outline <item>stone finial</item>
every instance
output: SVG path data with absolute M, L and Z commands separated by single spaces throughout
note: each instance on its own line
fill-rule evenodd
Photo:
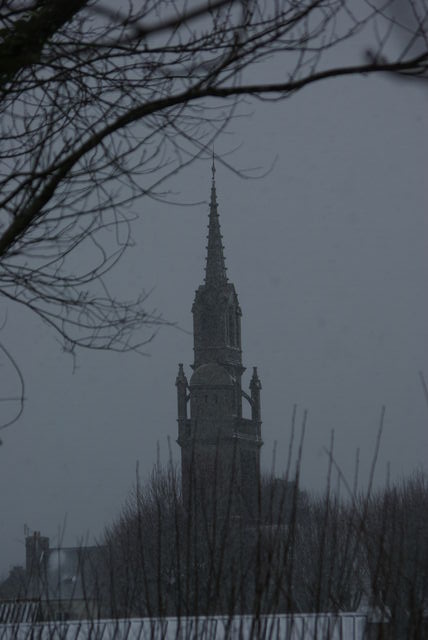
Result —
M 176 386 L 183 384 L 187 387 L 187 380 L 183 367 L 183 363 L 179 363 L 179 370 L 176 379 L 176 383 L 175 381 Z
M 250 389 L 253 390 L 257 390 L 256 389 L 260 390 L 262 387 L 261 382 L 258 376 L 257 367 L 253 366 L 253 374 L 250 383 Z

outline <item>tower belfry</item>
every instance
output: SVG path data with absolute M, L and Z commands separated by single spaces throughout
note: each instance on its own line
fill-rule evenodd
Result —
M 261 426 L 260 397 L 261 384 L 255 367 L 251 381 L 249 394 L 242 391 L 241 380 L 245 369 L 242 364 L 241 335 L 241 310 L 234 285 L 228 280 L 221 233 L 215 181 L 215 167 L 213 160 L 211 193 L 209 211 L 207 252 L 204 283 L 197 289 L 192 309 L 193 316 L 194 354 L 193 374 L 188 382 L 181 363 L 176 381 L 178 400 L 178 443 L 181 448 L 183 495 L 185 503 L 215 504 L 218 513 L 222 503 L 227 503 L 234 516 L 249 518 L 254 516 L 257 500 L 260 469 Z M 243 418 L 242 399 L 249 402 L 251 409 L 251 418 Z

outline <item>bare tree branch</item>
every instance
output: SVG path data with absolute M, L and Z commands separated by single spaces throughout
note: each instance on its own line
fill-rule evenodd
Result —
M 109 272 L 132 243 L 132 221 L 144 212 L 144 197 L 169 202 L 164 186 L 166 179 L 193 161 L 210 153 L 213 142 L 239 110 L 240 100 L 249 95 L 260 100 L 285 100 L 312 84 L 341 77 L 385 73 L 425 76 L 428 64 L 426 17 L 414 0 L 409 1 L 414 16 L 411 28 L 393 12 L 393 3 L 386 0 L 381 8 L 363 0 L 356 7 L 347 0 L 260 1 L 222 0 L 202 1 L 193 7 L 182 1 L 148 0 L 135 4 L 124 0 L 118 8 L 98 0 L 71 0 L 65 4 L 50 0 L 5 1 L 0 18 L 0 291 L 4 299 L 26 305 L 60 334 L 68 351 L 79 347 L 125 351 L 143 345 L 163 321 L 158 313 L 146 311 L 147 299 L 144 292 L 134 300 L 122 301 L 110 290 Z M 339 60 L 343 46 L 363 34 L 371 41 L 369 62 L 361 54 L 352 65 L 334 65 L 332 51 Z M 280 76 L 266 81 L 264 73 L 274 55 L 280 62 Z

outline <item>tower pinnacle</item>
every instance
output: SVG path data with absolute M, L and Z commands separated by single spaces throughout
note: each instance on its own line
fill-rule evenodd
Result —
M 209 216 L 207 253 L 205 273 L 205 284 L 212 286 L 220 286 L 227 283 L 227 278 L 224 254 L 224 248 L 222 242 L 216 192 L 215 177 L 215 170 L 214 155 L 213 153 L 212 170 L 212 180 L 210 206 Z

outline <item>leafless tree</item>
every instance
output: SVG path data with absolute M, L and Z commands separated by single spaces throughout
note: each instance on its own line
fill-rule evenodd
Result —
M 362 547 L 364 551 L 365 561 L 369 578 L 369 591 L 372 605 L 377 607 L 394 631 L 388 638 L 425 638 L 427 630 L 426 609 L 428 598 L 428 521 L 427 514 L 428 486 L 427 477 L 421 471 L 399 483 L 375 494 L 369 500 Z
M 250 614 L 256 622 L 265 614 L 331 613 L 359 610 L 368 614 L 369 637 L 374 639 L 417 640 L 427 637 L 426 605 L 428 597 L 427 479 L 423 474 L 418 474 L 394 486 L 351 496 L 342 496 L 328 487 L 322 497 L 299 492 L 295 483 L 282 483 L 284 500 L 270 499 L 270 495 L 279 497 L 279 482 L 271 478 L 262 480 L 263 508 L 253 523 L 234 518 L 221 523 L 215 514 L 206 514 L 208 526 L 199 520 L 192 521 L 182 502 L 178 475 L 172 466 L 166 470 L 157 469 L 147 484 L 137 490 L 116 522 L 108 529 L 105 542 L 108 555 L 106 566 L 111 578 L 107 599 L 111 598 L 114 605 L 108 613 L 120 616 L 165 616 L 220 615 L 232 618 L 238 614 Z
M 206 502 L 206 509 L 189 510 L 181 496 L 179 475 L 171 463 L 167 469 L 156 468 L 148 482 L 141 487 L 139 482 L 118 518 L 106 531 L 103 543 L 106 550 L 106 572 L 110 577 L 106 598 L 111 604 L 110 615 L 228 615 L 297 610 L 294 599 L 288 592 L 291 588 L 289 573 L 295 551 L 295 531 L 306 505 L 304 494 L 298 490 L 296 483 L 263 478 L 262 486 L 262 508 L 257 518 L 249 520 L 235 512 L 226 513 L 210 501 Z
M 164 185 L 167 178 L 197 158 L 210 154 L 213 142 L 239 108 L 243 95 L 272 100 L 285 99 L 311 84 L 339 76 L 388 72 L 417 75 L 426 73 L 428 58 L 426 35 L 426 6 L 416 0 L 408 0 L 417 18 L 410 30 L 391 12 L 398 3 L 387 0 L 380 8 L 365 0 L 356 5 L 348 0 L 266 0 L 202 0 L 198 4 L 179 0 L 145 0 L 135 3 L 124 0 L 119 5 L 102 0 L 3 0 L 0 15 L 0 293 L 4 299 L 25 305 L 59 333 L 66 349 L 72 352 L 78 347 L 124 351 L 137 348 L 151 337 L 161 318 L 147 310 L 145 293 L 132 300 L 121 300 L 110 287 L 109 272 L 132 242 L 131 220 L 144 205 L 141 196 L 169 201 Z M 340 55 L 342 45 L 365 31 L 370 44 L 370 60 L 364 59 L 364 51 L 350 66 L 331 65 L 331 50 Z M 265 79 L 272 55 L 280 58 L 280 77 Z M 397 47 L 396 32 L 405 38 Z

